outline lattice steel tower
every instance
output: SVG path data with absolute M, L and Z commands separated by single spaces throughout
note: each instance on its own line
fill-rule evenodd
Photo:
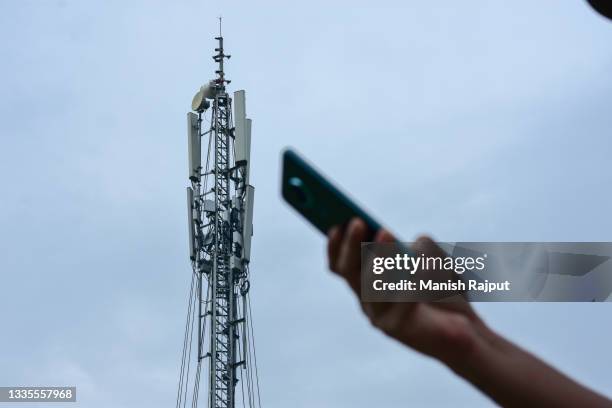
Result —
M 192 100 L 192 112 L 188 112 L 188 153 L 190 185 L 187 189 L 190 257 L 193 269 L 176 407 L 186 406 L 188 399 L 192 407 L 197 407 L 200 382 L 208 384 L 208 408 L 233 408 L 237 406 L 260 406 L 259 385 L 255 354 L 249 293 L 250 285 L 249 267 L 251 246 L 254 188 L 249 184 L 251 133 L 251 120 L 246 118 L 244 90 L 235 91 L 232 98 L 226 88 L 232 82 L 225 78 L 224 62 L 231 57 L 225 53 L 221 29 L 213 57 L 217 65 L 216 78 L 203 85 Z M 191 360 L 195 361 L 195 373 L 190 373 Z M 200 377 L 202 371 L 208 374 L 208 381 Z M 202 146 L 208 146 L 204 157 Z

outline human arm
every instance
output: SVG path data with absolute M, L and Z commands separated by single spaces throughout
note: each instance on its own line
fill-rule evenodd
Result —
M 508 341 L 489 328 L 466 300 L 453 302 L 421 303 L 396 302 L 392 303 L 370 303 L 360 302 L 363 310 L 373 325 L 391 337 L 414 349 L 439 360 L 502 406 L 513 407 L 538 406 L 573 407 L 611 407 L 611 401 L 572 380 L 534 356 Z M 328 253 L 330 269 L 343 277 L 359 298 L 360 284 L 360 243 L 367 238 L 367 227 L 361 220 L 352 220 L 345 230 L 336 227 L 329 232 Z M 432 256 L 443 254 L 440 248 L 428 238 L 420 238 L 415 244 L 413 250 Z M 379 231 L 374 239 L 378 242 L 393 242 L 394 238 L 387 231 Z

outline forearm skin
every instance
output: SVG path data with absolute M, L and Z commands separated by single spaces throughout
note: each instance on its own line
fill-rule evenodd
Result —
M 612 401 L 572 380 L 544 362 L 493 332 L 478 320 L 474 328 L 476 335 L 469 351 L 464 358 L 457 359 L 448 363 L 449 367 L 458 374 L 466 379 L 500 405 L 506 407 L 581 407 L 607 408 L 612 407 Z

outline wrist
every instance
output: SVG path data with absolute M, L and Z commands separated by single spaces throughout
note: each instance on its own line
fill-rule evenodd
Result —
M 461 339 L 461 344 L 456 344 L 459 351 L 454 358 L 443 361 L 450 369 L 467 380 L 473 383 L 481 383 L 485 381 L 489 375 L 488 370 L 493 360 L 498 360 L 498 357 L 510 352 L 507 348 L 509 343 L 501 336 L 488 327 L 480 318 L 474 316 L 466 327 Z

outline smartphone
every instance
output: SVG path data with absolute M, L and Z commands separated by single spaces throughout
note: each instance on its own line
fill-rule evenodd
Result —
M 288 148 L 282 154 L 282 195 L 285 200 L 320 231 L 325 235 L 334 226 L 345 226 L 353 217 L 359 217 L 365 222 L 369 230 L 368 241 L 372 241 L 376 233 L 382 226 L 370 216 L 295 152 Z

